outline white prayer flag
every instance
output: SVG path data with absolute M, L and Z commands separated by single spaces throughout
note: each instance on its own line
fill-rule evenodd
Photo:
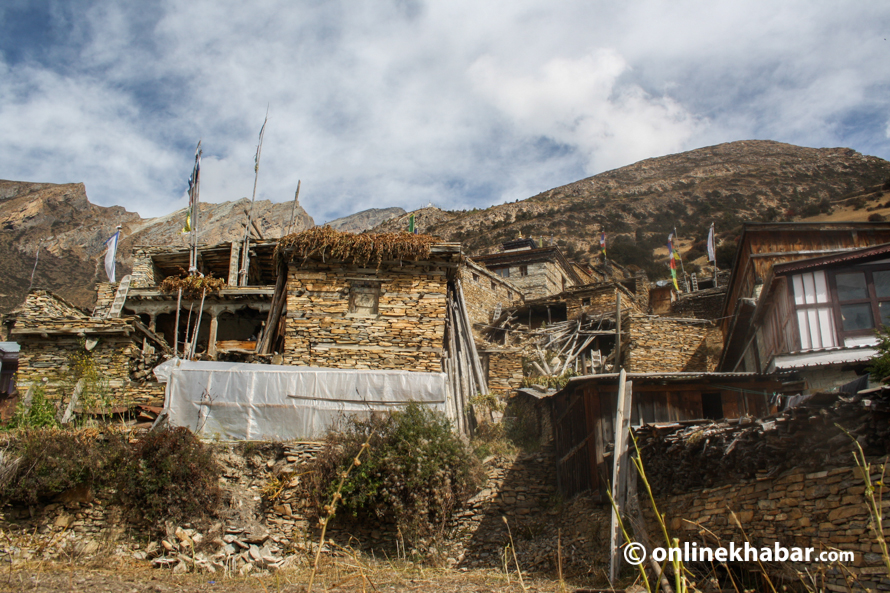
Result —
M 107 249 L 105 259 L 105 270 L 110 283 L 115 283 L 115 259 L 120 232 L 119 229 L 113 236 L 106 241 Z
M 715 230 L 713 222 L 709 230 L 709 232 L 707 243 L 708 257 L 711 262 L 716 262 L 716 253 Z

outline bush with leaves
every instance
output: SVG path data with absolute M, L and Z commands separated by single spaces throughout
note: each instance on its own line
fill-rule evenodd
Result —
M 43 428 L 21 430 L 7 433 L 5 447 L 11 459 L 15 459 L 16 469 L 0 493 L 3 502 L 32 505 L 48 500 L 73 488 L 83 486 L 91 487 L 109 485 L 126 447 L 126 441 L 114 434 L 102 435 L 92 431 Z
M 370 435 L 369 450 L 359 466 L 354 468 L 346 480 L 341 492 L 340 514 L 360 521 L 374 518 L 396 523 L 409 545 L 421 548 L 441 538 L 447 520 L 475 491 L 482 478 L 481 466 L 468 447 L 454 431 L 451 423 L 443 414 L 413 403 L 404 409 L 388 414 L 374 414 L 368 419 L 350 419 L 343 430 L 329 432 L 325 440 L 326 446 L 312 463 L 307 479 L 300 484 L 304 495 L 309 499 L 311 512 L 320 517 L 331 500 L 343 471 L 353 460 Z
M 218 485 L 221 469 L 215 460 L 211 449 L 184 427 L 178 427 L 148 434 L 133 445 L 118 471 L 116 483 L 119 497 L 134 513 L 134 519 L 145 523 L 159 525 L 168 520 L 176 522 L 195 519 L 215 514 L 221 501 L 221 491 Z
M 876 332 L 876 335 L 879 341 L 876 355 L 870 359 L 870 366 L 866 369 L 874 380 L 881 381 L 890 376 L 890 329 L 883 329 Z
M 33 388 L 30 407 L 26 410 L 24 403 L 24 396 L 21 397 L 17 405 L 16 410 L 8 425 L 9 428 L 50 428 L 58 426 L 56 419 L 56 407 L 45 395 L 45 389 L 41 386 L 37 386 Z

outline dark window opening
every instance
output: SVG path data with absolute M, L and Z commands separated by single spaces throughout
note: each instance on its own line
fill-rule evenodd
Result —
M 702 415 L 704 419 L 719 420 L 724 418 L 722 398 L 721 393 L 703 393 L 701 397 L 702 403 Z

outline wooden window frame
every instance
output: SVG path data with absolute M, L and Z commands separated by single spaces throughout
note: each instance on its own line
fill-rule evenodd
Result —
M 877 297 L 873 276 L 874 272 L 890 271 L 890 264 L 878 264 L 869 266 L 860 266 L 843 269 L 826 271 L 831 303 L 835 319 L 836 330 L 839 344 L 844 345 L 847 338 L 874 336 L 875 331 L 883 327 L 879 304 L 883 302 L 890 303 L 890 297 Z M 855 330 L 844 330 L 841 312 L 842 305 L 870 304 L 874 326 L 870 328 Z M 854 273 L 864 273 L 868 296 L 864 298 L 840 301 L 837 291 L 836 276 Z

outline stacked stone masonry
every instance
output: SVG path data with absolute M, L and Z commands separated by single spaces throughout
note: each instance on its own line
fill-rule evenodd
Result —
M 745 538 L 733 521 L 729 511 L 735 512 L 752 544 L 759 548 L 778 544 L 784 547 L 815 548 L 815 554 L 830 549 L 855 552 L 855 561 L 842 567 L 818 562 L 792 562 L 791 567 L 797 571 L 807 570 L 813 575 L 825 575 L 825 589 L 832 591 L 849 591 L 848 583 L 856 590 L 890 590 L 890 580 L 883 565 L 879 547 L 869 529 L 869 516 L 864 497 L 864 483 L 859 468 L 845 467 L 810 473 L 797 469 L 772 479 L 744 481 L 719 487 L 673 496 L 658 501 L 659 509 L 667 514 L 668 526 L 672 535 L 680 538 L 681 542 L 694 541 L 714 547 L 717 543 L 705 533 L 712 532 L 728 547 L 728 541 L 743 545 Z M 655 523 L 651 514 L 647 519 L 650 531 Z M 880 474 L 871 475 L 872 482 L 880 480 Z M 880 507 L 886 508 L 889 500 L 884 500 Z M 859 585 L 850 582 L 851 577 L 857 579 Z M 653 532 L 653 538 L 662 536 Z
M 468 260 L 466 265 L 461 272 L 461 283 L 467 307 L 468 315 L 472 324 L 487 325 L 493 320 L 493 316 L 498 309 L 504 309 L 522 302 L 524 297 L 518 287 L 486 269 Z M 477 336 L 481 336 L 479 327 L 474 327 L 474 332 Z
M 522 386 L 523 377 L 524 379 L 521 349 L 510 349 L 501 351 L 491 350 L 480 352 L 481 357 L 487 357 L 488 377 L 488 387 L 491 392 L 510 393 Z
M 288 273 L 286 339 L 283 356 L 284 364 L 336 368 L 365 368 L 436 372 L 442 371 L 443 346 L 445 334 L 447 295 L 446 270 L 437 267 L 405 262 L 403 266 L 382 266 L 377 270 L 363 270 L 335 264 L 320 264 L 305 268 L 292 264 Z M 357 277 L 361 283 L 364 277 L 379 287 L 379 300 L 376 314 L 363 316 L 350 313 L 350 292 Z
M 719 356 L 719 348 L 721 335 L 719 328 L 711 326 L 710 322 L 662 318 L 636 314 L 632 314 L 627 323 L 626 334 L 630 341 L 630 348 L 625 355 L 625 367 L 628 372 L 647 373 L 682 372 L 702 372 L 714 370 Z

